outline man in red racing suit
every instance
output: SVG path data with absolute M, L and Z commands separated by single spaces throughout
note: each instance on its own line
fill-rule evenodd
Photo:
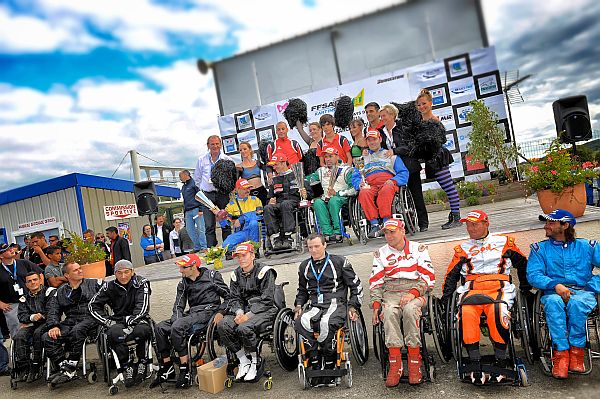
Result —
M 511 268 L 516 266 L 520 284 L 520 289 L 529 291 L 530 287 L 526 278 L 526 258 L 516 245 L 513 238 L 509 236 L 489 233 L 489 221 L 486 213 L 476 209 L 460 220 L 466 224 L 470 239 L 455 247 L 455 253 L 447 270 L 443 287 L 443 302 L 449 305 L 451 297 L 456 290 L 459 296 L 458 301 L 461 305 L 461 325 L 463 342 L 467 350 L 472 367 L 471 378 L 472 383 L 486 383 L 492 376 L 482 372 L 480 367 L 481 355 L 479 351 L 480 332 L 480 317 L 482 313 L 486 315 L 488 329 L 495 351 L 495 366 L 506 369 L 506 350 L 509 337 L 510 310 L 515 300 L 516 289 L 510 277 Z M 499 382 L 506 378 L 503 374 L 493 375 Z

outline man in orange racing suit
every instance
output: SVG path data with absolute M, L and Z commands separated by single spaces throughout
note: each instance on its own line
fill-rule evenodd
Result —
M 451 297 L 455 291 L 460 295 L 457 303 L 462 304 L 461 320 L 462 338 L 470 359 L 471 383 L 484 384 L 494 376 L 499 383 L 507 377 L 500 373 L 487 374 L 481 371 L 481 355 L 479 350 L 480 332 L 480 317 L 482 313 L 486 315 L 489 332 L 495 351 L 495 367 L 506 369 L 506 350 L 509 337 L 510 310 L 515 300 L 516 288 L 512 283 L 510 273 L 513 266 L 517 269 L 521 291 L 529 291 L 530 286 L 526 278 L 527 259 L 516 245 L 513 238 L 509 236 L 489 233 L 489 222 L 487 214 L 480 210 L 474 210 L 459 221 L 465 223 L 470 239 L 455 247 L 455 253 L 447 270 L 443 287 L 443 302 L 449 305 Z

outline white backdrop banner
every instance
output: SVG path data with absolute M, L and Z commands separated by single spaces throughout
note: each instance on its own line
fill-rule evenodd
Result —
M 506 142 L 510 141 L 508 123 L 494 47 L 490 47 L 371 77 L 361 80 L 299 96 L 307 105 L 308 118 L 309 122 L 316 121 L 324 114 L 333 114 L 335 109 L 334 103 L 338 97 L 346 95 L 354 99 L 355 117 L 360 117 L 366 122 L 364 107 L 367 103 L 374 101 L 382 105 L 391 101 L 401 103 L 414 100 L 421 89 L 426 88 L 433 94 L 433 111 L 440 119 L 446 128 L 448 140 L 445 145 L 452 153 L 455 161 L 450 167 L 451 175 L 456 178 L 464 176 L 466 180 L 483 180 L 490 179 L 490 170 L 483 164 L 469 165 L 466 151 L 471 128 L 466 116 L 471 108 L 467 102 L 476 99 L 483 99 L 487 106 L 498 115 L 499 125 L 507 134 Z M 225 153 L 239 160 L 239 142 L 248 141 L 256 150 L 261 139 L 275 139 L 275 126 L 278 121 L 285 121 L 283 114 L 288 104 L 288 100 L 283 100 L 278 102 L 220 117 L 218 121 Z M 289 136 L 298 141 L 304 148 L 308 148 L 295 128 L 290 130 Z M 423 171 L 424 189 L 440 187 L 436 183 L 426 179 Z M 348 130 L 341 133 L 351 140 Z

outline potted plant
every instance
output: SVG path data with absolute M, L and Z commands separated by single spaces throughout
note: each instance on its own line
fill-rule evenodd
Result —
M 539 203 L 544 213 L 548 213 L 558 208 L 567 210 L 577 217 L 581 216 L 585 213 L 586 202 L 585 181 L 600 175 L 595 168 L 598 164 L 590 162 L 581 163 L 576 156 L 572 155 L 569 149 L 563 148 L 558 138 L 551 142 L 544 158 L 531 160 L 531 164 L 525 173 L 528 178 L 527 185 L 531 191 L 537 192 Z
M 103 279 L 106 275 L 105 259 L 106 255 L 103 249 L 92 242 L 87 242 L 79 234 L 69 231 L 67 231 L 70 237 L 68 240 L 67 249 L 68 254 L 65 259 L 70 262 L 75 262 L 81 265 L 85 278 L 92 278 Z

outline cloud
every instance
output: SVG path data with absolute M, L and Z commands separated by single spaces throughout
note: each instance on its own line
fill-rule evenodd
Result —
M 62 18 L 58 20 L 44 20 L 29 16 L 21 16 L 11 15 L 7 8 L 0 6 L 0 51 L 6 53 L 25 53 L 48 52 L 59 50 L 68 52 L 81 53 L 99 45 L 101 42 L 87 33 L 83 26 L 77 21 L 72 18 Z
M 71 117 L 71 110 L 74 104 L 73 100 L 69 95 L 56 92 L 45 93 L 27 88 L 16 88 L 9 85 L 0 84 L 0 123 L 3 121 L 15 122 L 37 117 L 45 119 L 67 119 Z

